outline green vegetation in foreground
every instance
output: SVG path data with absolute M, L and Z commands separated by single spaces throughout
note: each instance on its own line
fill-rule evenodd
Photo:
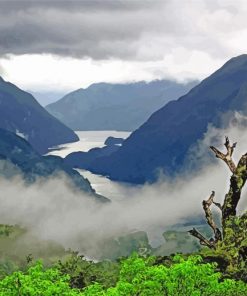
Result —
M 225 155 L 215 148 L 211 146 L 217 157 L 225 161 L 233 173 L 230 180 L 230 188 L 225 197 L 223 205 L 214 201 L 215 194 L 214 190 L 208 199 L 203 201 L 203 208 L 207 222 L 214 236 L 209 239 L 207 234 L 202 234 L 195 228 L 189 231 L 191 235 L 199 240 L 200 244 L 208 247 L 200 249 L 198 244 L 182 232 L 174 231 L 169 231 L 164 234 L 168 248 L 162 248 L 152 249 L 145 234 L 140 232 L 114 240 L 109 251 L 116 249 L 114 256 L 121 256 L 122 252 L 127 255 L 136 249 L 141 251 L 138 256 L 135 252 L 132 256 L 114 261 L 102 261 L 97 263 L 88 261 L 76 253 L 67 252 L 63 249 L 56 245 L 51 242 L 46 242 L 42 245 L 38 244 L 34 250 L 34 257 L 27 255 L 25 265 L 22 254 L 30 250 L 25 247 L 25 243 L 29 243 L 29 247 L 38 242 L 37 237 L 29 237 L 25 230 L 17 227 L 0 225 L 0 296 L 61 296 L 65 295 L 100 296 L 216 296 L 247 296 L 247 211 L 238 217 L 236 209 L 241 196 L 241 192 L 247 180 L 247 153 L 242 156 L 237 165 L 230 159 L 236 144 L 231 145 L 227 137 L 225 144 L 227 151 Z M 185 244 L 190 253 L 195 249 L 197 254 L 191 255 L 149 256 L 150 253 L 161 255 L 173 249 L 175 253 L 179 247 L 184 250 Z M 221 226 L 217 227 L 210 207 L 214 204 L 218 208 L 221 214 Z M 40 261 L 30 266 L 34 258 L 40 258 L 45 251 L 44 264 Z M 110 244 L 106 243 L 103 254 L 109 258 L 105 251 Z M 15 257 L 17 248 L 19 254 Z
M 45 269 L 40 261 L 37 262 L 25 272 L 18 271 L 4 278 L 0 283 L 0 296 L 11 296 L 24 295 L 22 296 L 44 295 L 77 296 L 75 295 L 92 296 L 99 296 L 104 295 L 115 296 L 119 295 L 128 296 L 140 295 L 145 296 L 209 296 L 233 296 L 243 296 L 247 295 L 247 284 L 241 281 L 237 281 L 230 279 L 223 279 L 221 273 L 216 271 L 216 265 L 211 263 L 204 263 L 199 255 L 189 256 L 186 260 L 180 255 L 175 255 L 169 264 L 157 264 L 157 257 L 141 257 L 136 254 L 134 254 L 128 258 L 121 261 L 120 265 L 120 269 L 117 276 L 117 280 L 112 287 L 105 288 L 104 277 L 106 280 L 106 286 L 108 286 L 109 275 L 107 275 L 107 270 L 102 271 L 102 283 L 95 282 L 81 289 L 71 287 L 71 275 L 62 273 L 61 266 Z

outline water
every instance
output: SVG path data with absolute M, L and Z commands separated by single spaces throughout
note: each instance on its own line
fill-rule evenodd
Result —
M 71 143 L 67 143 L 51 148 L 51 150 L 52 151 L 47 154 L 51 155 L 55 155 L 59 156 L 64 157 L 73 152 L 80 151 L 85 151 L 85 152 L 93 148 L 98 147 L 103 147 L 104 145 L 105 140 L 110 136 L 127 139 L 126 138 L 130 135 L 130 132 L 110 131 L 76 131 L 75 133 L 77 134 L 80 140 L 77 142 Z
M 56 155 L 61 157 L 65 157 L 69 154 L 76 151 L 87 151 L 95 147 L 103 147 L 106 139 L 110 136 L 122 138 L 127 138 L 130 134 L 130 132 L 108 131 L 77 131 L 76 133 L 80 140 L 74 143 L 65 143 L 55 148 L 58 150 L 53 150 L 47 154 L 52 155 Z M 130 192 L 133 187 L 124 183 L 112 181 L 105 177 L 93 174 L 91 172 L 79 169 L 77 169 L 79 173 L 89 180 L 93 188 L 95 189 L 97 193 L 101 194 L 113 200 L 119 200 L 127 196 L 130 196 Z
M 105 196 L 118 204 L 118 201 L 125 200 L 134 196 L 136 196 L 139 186 L 120 182 L 112 181 L 107 178 L 103 176 L 93 174 L 90 172 L 85 170 L 77 169 L 80 174 L 89 180 L 92 186 L 96 191 L 96 192 Z M 104 131 L 80 131 L 76 133 L 80 139 L 77 143 L 69 143 L 61 145 L 58 147 L 58 150 L 54 150 L 49 153 L 51 155 L 57 155 L 63 157 L 67 156 L 70 153 L 77 151 L 87 151 L 95 147 L 103 147 L 106 139 L 110 136 L 125 138 L 129 136 L 130 132 Z M 157 226 L 146 231 L 149 239 L 149 243 L 154 247 L 158 247 L 160 245 L 164 243 L 163 233 L 166 228 L 163 226 Z

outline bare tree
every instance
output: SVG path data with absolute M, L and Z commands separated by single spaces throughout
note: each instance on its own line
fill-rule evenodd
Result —
M 235 142 L 232 146 L 227 136 L 225 142 L 226 152 L 225 154 L 221 152 L 216 148 L 210 145 L 210 149 L 214 152 L 216 157 L 224 161 L 227 165 L 232 173 L 230 180 L 230 187 L 228 192 L 225 196 L 224 200 L 223 205 L 214 201 L 215 196 L 215 192 L 213 190 L 210 196 L 207 200 L 203 200 L 202 204 L 206 219 L 208 224 L 213 231 L 215 237 L 208 239 L 205 237 L 198 231 L 194 228 L 188 232 L 191 234 L 191 235 L 199 239 L 201 245 L 207 246 L 212 249 L 216 249 L 218 242 L 226 239 L 227 232 L 227 228 L 231 227 L 232 223 L 236 216 L 236 211 L 241 195 L 242 190 L 245 184 L 247 177 L 247 153 L 242 156 L 236 166 L 232 158 L 232 157 L 236 144 Z M 222 232 L 217 226 L 213 218 L 211 210 L 211 205 L 214 205 L 220 210 L 221 214 Z

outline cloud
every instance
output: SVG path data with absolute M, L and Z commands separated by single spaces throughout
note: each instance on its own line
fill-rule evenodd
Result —
M 195 54 L 191 59 L 187 58 L 183 63 L 178 64 L 176 59 L 174 60 L 172 56 L 167 57 L 166 61 L 146 62 L 133 61 L 129 62 L 119 60 L 107 61 L 94 61 L 91 59 L 62 58 L 51 55 L 29 55 L 11 56 L 0 60 L 5 70 L 4 78 L 9 81 L 16 84 L 20 87 L 26 90 L 68 92 L 83 87 L 88 87 L 90 84 L 100 82 L 119 83 L 139 81 L 141 80 L 150 81 L 156 79 L 166 79 L 175 80 L 181 82 L 186 82 L 189 80 L 197 79 L 201 74 L 200 62 L 202 58 L 207 64 L 202 70 L 209 72 L 215 70 L 214 64 L 212 67 L 212 61 L 208 56 Z M 190 67 L 190 72 L 185 71 Z M 194 67 L 190 64 L 194 62 Z M 219 62 L 218 66 L 223 65 Z
M 10 224 L 18 224 L 28 229 L 30 234 L 36 234 L 42 240 L 54 241 L 62 245 L 66 248 L 71 248 L 79 251 L 90 257 L 97 257 L 100 253 L 100 245 L 106 240 L 139 230 L 143 230 L 149 232 L 152 237 L 158 235 L 161 237 L 161 229 L 164 230 L 171 225 L 184 221 L 188 217 L 195 216 L 201 213 L 201 201 L 210 191 L 212 187 L 207 188 L 208 183 L 214 182 L 214 176 L 206 172 L 207 182 L 204 181 L 205 174 L 193 179 L 201 188 L 202 194 L 198 194 L 198 188 L 192 185 L 192 181 L 180 180 L 176 182 L 176 192 L 173 188 L 172 185 L 162 181 L 154 186 L 145 186 L 139 189 L 133 189 L 122 188 L 123 199 L 113 201 L 108 205 L 100 205 L 84 196 L 79 195 L 71 190 L 66 184 L 62 178 L 51 179 L 44 183 L 41 181 L 31 186 L 26 186 L 21 179 L 17 178 L 11 181 L 0 179 L 1 192 L 0 201 L 1 205 L 0 212 L 1 217 L 0 222 Z M 223 177 L 219 175 L 218 181 L 222 181 Z M 216 189 L 220 189 L 218 184 Z
M 51 178 L 46 181 L 41 180 L 30 186 L 26 186 L 20 177 L 13 180 L 0 179 L 1 194 L 0 199 L 0 223 L 17 224 L 27 228 L 32 233 L 36 233 L 42 240 L 51 240 L 61 244 L 66 248 L 71 248 L 79 251 L 90 257 L 97 257 L 100 253 L 100 246 L 105 240 L 138 230 L 146 231 L 151 239 L 159 237 L 161 242 L 161 233 L 171 226 L 183 222 L 192 217 L 203 218 L 204 214 L 201 205 L 201 201 L 209 196 L 212 190 L 216 190 L 216 200 L 222 203 L 225 194 L 229 189 L 230 172 L 224 163 L 216 159 L 212 162 L 203 162 L 204 166 L 199 171 L 190 171 L 172 180 L 163 177 L 155 184 L 132 188 L 122 185 L 118 185 L 118 193 L 121 198 L 115 199 L 109 204 L 99 205 L 85 195 L 80 195 L 69 187 L 66 179 L 62 176 L 58 178 Z M 246 118 L 238 114 L 226 129 L 209 128 L 203 140 L 197 144 L 200 148 L 197 156 L 202 162 L 209 144 L 216 143 L 220 150 L 225 133 L 233 140 L 239 142 L 234 155 L 236 161 L 247 149 Z M 243 211 L 246 207 L 246 191 L 245 189 L 239 208 Z
M 85 194 L 80 194 L 72 188 L 66 177 L 62 175 L 58 177 L 38 180 L 35 184 L 27 186 L 20 177 L 8 180 L 0 178 L 1 193 L 0 198 L 0 223 L 18 224 L 28 229 L 30 235 L 35 234 L 41 239 L 54 241 L 62 245 L 66 248 L 77 250 L 90 257 L 97 258 L 100 254 L 101 247 L 106 240 L 139 230 L 147 232 L 152 242 L 164 242 L 160 234 L 173 225 L 185 222 L 189 218 L 203 218 L 204 214 L 201 204 L 202 200 L 208 197 L 213 189 L 216 193 L 216 201 L 222 203 L 229 188 L 230 171 L 221 160 L 213 158 L 213 162 L 207 158 L 208 146 L 213 144 L 219 149 L 223 151 L 224 136 L 228 135 L 231 141 L 238 142 L 233 158 L 236 162 L 247 150 L 247 135 L 246 130 L 247 118 L 237 112 L 226 128 L 220 129 L 210 126 L 202 139 L 197 145 L 194 151 L 193 156 L 197 163 L 204 163 L 199 171 L 195 170 L 188 171 L 171 180 L 163 176 L 156 184 L 131 187 L 120 184 L 113 184 L 114 190 L 120 198 L 113 199 L 111 203 L 102 205 L 96 202 Z M 246 209 L 246 188 L 244 189 L 238 209 L 240 213 Z
M 148 2 L 142 6 L 139 1 L 40 1 L 15 1 L 5 2 L 0 2 L 1 14 L 1 21 L 0 38 L 2 41 L 0 47 L 0 54 L 50 53 L 64 56 L 83 57 L 91 57 L 95 59 L 105 59 L 111 57 L 124 57 L 133 55 L 135 50 L 133 42 L 138 39 L 143 31 L 144 24 L 152 11 L 158 5 Z
M 183 81 L 194 79 L 203 79 L 214 71 L 230 58 L 247 52 L 247 45 L 245 41 L 247 36 L 246 16 L 247 10 L 247 4 L 245 0 L 198 0 L 182 1 L 176 0 L 160 1 L 132 1 L 128 0 L 90 1 L 0 1 L 0 62 L 5 68 L 5 78 L 27 89 L 34 91 L 72 91 L 78 88 L 85 87 L 96 82 L 124 82 L 159 79 L 169 79 Z
M 3 66 L 0 64 L 0 76 L 4 74 L 5 71 L 4 70 Z
M 215 57 L 230 56 L 238 51 L 246 50 L 246 44 L 237 37 L 236 32 L 240 35 L 246 31 L 245 17 L 247 8 L 245 0 L 231 1 L 222 1 L 202 0 L 183 2 L 178 0 L 158 1 L 97 1 L 1 1 L 0 8 L 1 25 L 0 30 L 0 54 L 40 54 L 44 53 L 83 58 L 89 57 L 96 60 L 98 59 L 147 60 L 151 61 L 160 60 L 174 51 L 180 49 L 203 52 Z M 237 41 L 238 50 L 231 44 L 233 40 Z
M 230 112 L 222 117 L 222 124 L 226 128 L 217 128 L 210 123 L 208 126 L 207 131 L 204 135 L 202 139 L 197 142 L 192 146 L 190 150 L 186 162 L 191 165 L 188 165 L 188 171 L 196 167 L 206 167 L 210 163 L 215 162 L 214 155 L 209 148 L 211 146 L 220 147 L 221 145 L 223 151 L 225 148 L 223 145 L 225 136 L 228 136 L 232 142 L 237 142 L 237 147 L 234 152 L 233 159 L 238 160 L 247 150 L 246 142 L 247 140 L 246 130 L 247 124 L 247 117 L 241 113 L 234 111 L 235 112 Z M 222 166 L 225 166 L 222 161 Z

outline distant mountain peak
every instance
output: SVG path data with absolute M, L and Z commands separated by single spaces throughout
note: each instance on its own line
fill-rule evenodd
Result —
M 190 151 L 194 144 L 203 139 L 210 125 L 214 126 L 218 128 L 225 127 L 236 111 L 246 115 L 247 111 L 247 55 L 245 54 L 232 58 L 219 69 L 204 80 L 185 95 L 169 103 L 151 115 L 149 119 L 138 129 L 127 138 L 116 152 L 109 156 L 104 156 L 91 161 L 87 168 L 93 172 L 101 175 L 105 175 L 114 180 L 124 181 L 134 183 L 142 183 L 156 181 L 160 172 L 169 175 L 175 174 L 189 168 L 193 165 L 190 155 Z M 83 169 L 83 164 L 79 167 Z
M 0 128 L 16 133 L 17 129 L 20 133 L 25 135 L 25 136 L 34 148 L 41 153 L 46 153 L 50 147 L 69 142 L 77 141 L 78 139 L 77 135 L 70 129 L 60 122 L 46 111 L 45 109 L 41 107 L 31 94 L 22 90 L 12 83 L 6 81 L 0 76 Z
M 219 69 L 219 71 L 221 71 L 225 69 L 230 70 L 239 69 L 239 67 L 247 66 L 247 54 L 243 54 L 232 58 L 225 63 L 222 68 Z
M 149 82 L 141 81 L 137 82 L 121 83 L 108 83 L 104 82 L 92 84 L 87 88 L 74 91 L 68 94 L 58 101 L 45 107 L 49 112 L 74 130 L 117 130 L 130 131 L 135 129 L 145 122 L 152 113 L 165 105 L 168 101 L 176 99 L 187 92 L 199 82 L 197 81 L 190 82 L 184 84 L 169 80 L 156 80 Z
M 247 54 L 242 54 L 231 58 L 228 62 L 243 61 L 247 61 Z

